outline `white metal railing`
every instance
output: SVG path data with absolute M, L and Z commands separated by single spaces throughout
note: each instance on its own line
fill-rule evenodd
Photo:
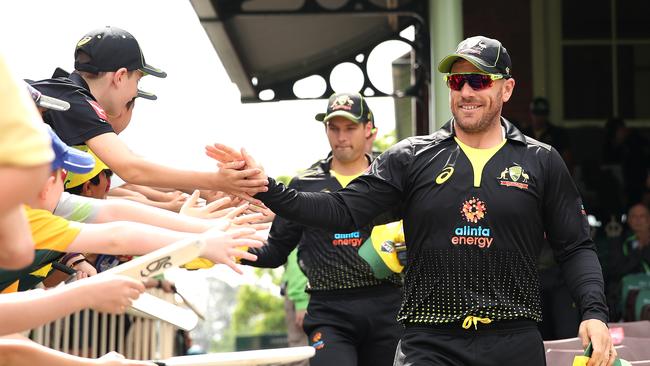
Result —
M 174 341 L 177 328 L 170 324 L 157 319 L 133 315 L 113 315 L 83 310 L 34 329 L 30 333 L 30 338 L 36 342 L 50 348 L 77 356 L 96 358 L 111 351 L 115 351 L 130 359 L 142 360 L 165 359 L 174 356 Z M 166 293 L 158 289 L 149 289 L 148 293 L 173 303 L 175 295 Z

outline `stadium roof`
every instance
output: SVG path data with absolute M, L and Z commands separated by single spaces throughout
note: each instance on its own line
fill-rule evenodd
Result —
M 315 97 L 326 97 L 333 92 L 329 80 L 330 71 L 341 62 L 351 62 L 360 66 L 365 78 L 362 90 L 370 90 L 373 96 L 387 95 L 375 88 L 367 77 L 365 63 L 371 50 L 381 42 L 391 39 L 401 39 L 398 33 L 410 25 L 422 26 L 427 24 L 420 15 L 425 13 L 426 1 L 406 0 L 190 0 L 230 78 L 239 88 L 243 102 L 260 102 L 260 92 L 269 89 L 273 91 L 273 100 L 285 100 L 298 99 L 293 93 L 293 86 L 296 81 L 314 75 L 321 75 L 327 83 L 323 94 Z M 428 52 L 422 52 L 424 57 L 428 57 Z M 360 53 L 365 56 L 357 58 Z

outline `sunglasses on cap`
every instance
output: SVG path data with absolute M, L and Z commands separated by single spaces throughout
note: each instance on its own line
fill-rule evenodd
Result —
M 445 80 L 448 87 L 453 90 L 460 91 L 466 82 L 474 91 L 484 90 L 491 87 L 495 80 L 503 79 L 507 79 L 508 75 L 498 74 L 470 73 L 454 73 L 445 75 Z

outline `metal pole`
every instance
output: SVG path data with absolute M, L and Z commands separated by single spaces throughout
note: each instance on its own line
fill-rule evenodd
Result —
M 429 116 L 430 114 L 430 131 L 432 132 L 440 128 L 451 116 L 448 104 L 448 90 L 443 80 L 442 75 L 437 70 L 437 66 L 440 60 L 448 54 L 454 52 L 458 44 L 463 38 L 462 0 L 429 0 L 429 22 L 431 45 L 431 72 L 432 78 L 431 83 Z

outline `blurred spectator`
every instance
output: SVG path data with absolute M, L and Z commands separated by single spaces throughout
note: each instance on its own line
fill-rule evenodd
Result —
M 630 208 L 628 212 L 627 223 L 630 230 L 630 235 L 625 238 L 617 249 L 612 254 L 612 275 L 620 279 L 622 277 L 627 274 L 644 272 L 650 274 L 650 211 L 648 207 L 638 202 Z
M 567 134 L 563 129 L 552 124 L 548 118 L 550 111 L 548 99 L 541 97 L 536 97 L 530 104 L 531 123 L 528 130 L 522 131 L 527 135 L 539 141 L 552 146 L 560 153 L 570 171 L 572 171 L 573 161 Z
M 647 205 L 636 203 L 628 210 L 627 223 L 630 231 L 628 235 L 622 236 L 620 240 L 614 240 L 610 249 L 610 253 L 608 295 L 608 302 L 615 319 L 620 318 L 621 310 L 619 307 L 621 303 L 621 281 L 623 277 L 629 274 L 643 273 L 650 274 L 650 211 Z
M 619 164 L 622 168 L 623 185 L 627 204 L 640 201 L 645 190 L 648 171 L 650 167 L 650 150 L 649 141 L 643 137 L 636 131 L 632 130 L 627 127 L 622 119 L 613 117 L 608 120 L 605 126 L 605 140 L 603 152 L 603 163 Z

